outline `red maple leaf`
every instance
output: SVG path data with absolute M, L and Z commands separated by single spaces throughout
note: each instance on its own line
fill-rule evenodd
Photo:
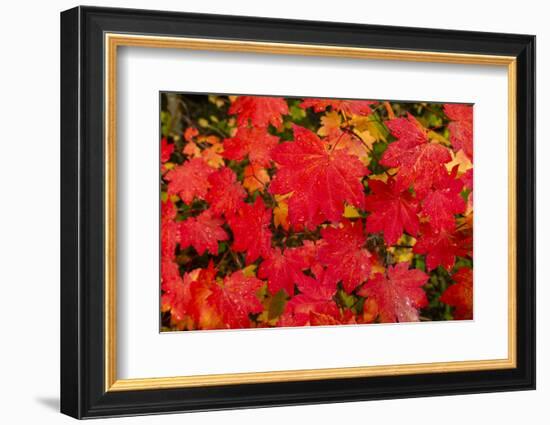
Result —
M 325 271 L 321 271 L 315 278 L 304 274 L 297 284 L 299 290 L 303 294 L 319 300 L 330 300 L 335 294 L 337 290 L 337 280 L 331 275 Z
M 164 163 L 168 162 L 170 159 L 171 154 L 174 152 L 175 146 L 173 143 L 168 143 L 168 142 L 166 138 L 162 138 L 161 143 L 161 162 Z
M 283 98 L 277 97 L 245 96 L 239 96 L 231 106 L 229 110 L 229 114 L 237 114 L 237 122 L 240 127 L 244 127 L 248 126 L 249 122 L 254 126 L 259 127 L 266 127 L 270 124 L 277 128 L 281 127 L 283 121 L 281 116 L 288 114 L 288 106 L 286 102 Z
M 344 202 L 359 208 L 363 208 L 364 198 L 363 186 L 360 180 L 370 172 L 357 158 L 343 150 L 330 150 L 326 144 L 314 133 L 302 127 L 294 125 L 294 142 L 286 142 L 278 145 L 272 152 L 273 158 L 277 163 L 279 168 L 270 186 L 270 192 L 274 194 L 286 194 L 292 192 L 288 200 L 288 206 L 290 223 L 294 226 L 315 227 L 326 219 L 333 221 L 338 221 L 344 213 Z
M 245 276 L 242 269 L 230 275 L 225 277 L 223 286 L 216 284 L 212 286 L 212 293 L 208 298 L 208 302 L 215 307 L 223 319 L 224 323 L 227 328 L 246 328 L 250 327 L 250 323 L 249 314 L 262 312 L 263 307 L 257 295 L 257 291 L 261 288 L 264 282 L 254 277 L 249 277 Z
M 336 281 L 326 274 L 321 272 L 319 278 L 314 278 L 305 275 L 298 281 L 298 287 L 301 293 L 291 298 L 285 307 L 285 310 L 279 319 L 278 326 L 303 326 L 311 324 L 311 314 L 314 313 L 331 316 L 334 318 L 340 317 L 340 310 L 332 298 L 335 294 L 337 289 Z
M 303 240 L 303 245 L 295 248 L 293 248 L 293 256 L 298 257 L 306 264 L 305 268 L 311 270 L 314 275 L 318 276 L 320 270 L 323 270 L 323 266 L 317 261 L 319 248 L 323 243 L 322 239 L 318 241 Z
M 174 289 L 177 289 L 177 285 L 182 282 L 182 279 L 179 272 L 179 268 L 178 264 L 174 261 L 170 259 L 163 259 L 161 262 L 161 287 L 163 291 L 168 292 Z
M 280 317 L 277 326 L 286 327 L 306 326 L 311 325 L 312 313 L 321 314 L 327 316 L 338 317 L 340 312 L 336 303 L 332 300 L 317 299 L 308 295 L 303 294 L 299 294 L 290 299 L 290 301 L 286 304 L 284 313 Z M 313 320 L 315 320 L 315 316 L 313 314 Z
M 376 180 L 369 180 L 369 184 L 372 194 L 366 197 L 365 204 L 365 209 L 371 212 L 366 221 L 366 231 L 370 233 L 377 232 L 382 232 L 385 240 L 388 245 L 392 245 L 396 243 L 405 230 L 414 237 L 418 232 L 419 226 L 419 220 L 417 215 L 418 205 L 416 200 L 407 189 L 400 188 L 394 179 L 391 179 L 386 183 Z
M 304 277 L 302 271 L 310 266 L 310 262 L 301 246 L 298 248 L 288 248 L 283 252 L 278 248 L 272 249 L 260 265 L 258 271 L 258 276 L 262 279 L 268 279 L 268 288 L 271 294 L 276 294 L 279 290 L 284 289 L 288 295 L 294 296 L 294 285 Z
M 305 109 L 311 107 L 316 112 L 324 112 L 329 106 L 334 111 L 341 111 L 348 115 L 368 115 L 372 113 L 371 105 L 378 103 L 377 101 L 359 100 L 341 100 L 329 99 L 307 98 L 299 106 Z
M 391 133 L 403 147 L 412 147 L 426 143 L 428 140 L 426 131 L 418 121 L 409 113 L 406 118 L 397 118 L 391 119 L 385 122 Z
M 228 159 L 233 160 L 240 161 L 248 157 L 251 163 L 260 165 L 266 167 L 270 167 L 271 155 L 271 151 L 279 143 L 279 137 L 271 135 L 267 132 L 267 128 L 263 127 L 239 127 L 234 137 L 225 139 L 224 146 L 223 156 Z
M 225 328 L 222 318 L 217 309 L 210 304 L 208 300 L 217 284 L 216 277 L 217 272 L 212 261 L 210 261 L 207 269 L 199 269 L 190 273 L 189 283 L 189 288 L 185 294 L 187 298 L 186 308 L 187 314 L 194 320 L 194 329 L 218 329 Z
M 191 285 L 198 277 L 202 269 L 195 269 L 189 273 L 185 273 L 182 279 L 179 273 L 178 266 L 175 262 L 169 261 L 163 261 L 161 264 L 161 288 L 163 292 L 161 298 L 161 303 L 164 310 L 169 310 L 173 318 L 178 321 L 183 320 L 185 316 L 194 315 L 193 307 L 194 309 L 193 298 L 191 292 Z
M 207 250 L 214 255 L 218 255 L 218 241 L 223 241 L 228 240 L 228 235 L 222 227 L 223 220 L 214 217 L 210 211 L 206 210 L 196 217 L 191 217 L 179 223 L 180 235 L 180 247 L 185 248 L 192 245 L 200 256 Z
M 173 220 L 175 219 L 177 214 L 177 210 L 173 202 L 169 199 L 166 200 L 161 203 L 161 219 L 164 220 Z
M 190 204 L 194 198 L 203 199 L 207 192 L 210 186 L 207 178 L 216 170 L 212 168 L 201 158 L 193 158 L 183 164 L 178 166 L 167 173 L 164 178 L 168 183 L 168 195 L 174 194 L 179 196 L 185 203 Z
M 427 297 L 422 287 L 427 281 L 429 276 L 420 270 L 416 269 L 408 270 L 409 262 L 403 262 L 393 266 L 388 266 L 386 274 L 382 274 L 378 273 L 362 287 L 358 293 L 362 296 L 373 298 L 376 302 L 378 309 L 379 320 L 384 323 L 391 322 L 402 322 L 419 321 L 419 316 L 418 309 L 425 307 L 428 303 Z
M 465 187 L 471 190 L 473 190 L 473 168 L 472 168 L 468 170 L 461 176 L 461 180 L 463 181 Z
M 294 231 L 301 232 L 305 229 L 309 229 L 312 230 L 327 220 L 327 216 L 314 205 L 310 203 L 309 191 L 300 192 L 296 191 L 291 194 L 292 200 L 286 198 L 287 210 L 287 221 Z
M 439 175 L 435 180 L 432 188 L 427 194 L 422 202 L 422 214 L 429 218 L 430 225 L 434 229 L 440 229 L 452 230 L 455 226 L 455 214 L 459 214 L 464 212 L 466 208 L 466 204 L 460 194 L 463 187 L 463 182 L 456 178 L 458 167 L 457 165 L 450 174 L 442 166 Z
M 429 224 L 423 224 L 420 229 L 421 235 L 418 239 L 413 249 L 414 252 L 420 254 L 426 254 L 426 261 L 427 269 L 432 270 L 436 268 L 440 265 L 449 271 L 453 267 L 457 256 L 467 256 L 471 250 L 472 238 L 465 233 L 442 229 L 441 230 L 435 229 Z
M 452 278 L 456 283 L 447 288 L 440 298 L 441 301 L 451 306 L 455 307 L 454 314 L 454 319 L 459 320 L 471 320 L 473 317 L 473 277 L 472 270 L 468 268 L 462 268 L 452 275 Z
M 473 159 L 473 108 L 471 105 L 455 104 L 444 104 L 444 111 L 451 121 L 448 126 L 450 137 L 450 141 L 455 151 L 462 149 L 467 156 L 471 159 Z
M 163 292 L 162 297 L 162 301 L 163 311 L 169 310 L 172 318 L 178 321 L 186 320 L 186 327 L 193 329 L 218 329 L 224 327 L 220 316 L 216 310 L 207 302 L 208 297 L 212 294 L 212 289 L 216 284 L 215 279 L 217 271 L 211 261 L 207 269 L 196 269 L 184 274 L 183 278 L 165 281 L 163 277 L 162 288 Z M 192 319 L 191 323 L 185 319 Z
M 351 293 L 355 288 L 369 277 L 372 263 L 371 255 L 369 251 L 363 247 L 366 241 L 366 237 L 363 230 L 363 225 L 361 221 L 352 222 L 348 220 L 343 220 L 341 227 L 327 227 L 321 230 L 321 234 L 323 239 L 326 243 L 320 247 L 318 256 L 320 261 L 327 266 L 327 273 L 329 277 L 337 281 L 341 280 L 347 293 Z
M 217 272 L 212 262 L 209 263 L 208 268 L 204 269 L 195 269 L 188 273 L 184 274 L 183 278 L 180 278 L 176 263 L 168 264 L 167 271 L 164 271 L 165 264 L 163 261 L 162 299 L 163 310 L 169 309 L 173 320 L 182 321 L 187 317 L 193 320 L 195 328 L 210 329 L 220 328 L 221 320 L 215 311 L 207 304 L 206 300 L 212 292 L 211 289 L 215 284 L 215 277 Z M 165 273 L 178 273 L 173 279 L 165 278 Z
M 234 172 L 229 168 L 223 167 L 208 177 L 208 181 L 211 186 L 205 198 L 210 205 L 210 209 L 213 214 L 220 216 L 224 214 L 227 216 L 235 213 L 243 200 L 246 196 L 245 190 L 237 180 Z
M 163 259 L 172 259 L 175 255 L 176 247 L 180 240 L 178 224 L 174 220 L 176 216 L 177 212 L 175 205 L 169 199 L 165 202 L 162 202 L 161 207 L 161 254 Z
M 164 220 L 161 224 L 161 254 L 163 258 L 174 258 L 177 245 L 180 241 L 180 237 L 179 228 L 178 224 L 174 221 L 168 220 Z
M 247 265 L 253 262 L 260 256 L 265 258 L 269 255 L 271 247 L 271 240 L 272 234 L 269 228 L 271 220 L 272 211 L 266 208 L 262 198 L 258 196 L 253 204 L 242 203 L 236 213 L 228 218 L 228 222 L 232 230 L 234 237 L 234 242 L 231 248 L 237 252 L 245 252 Z
M 392 168 L 399 167 L 398 174 L 398 182 L 401 187 L 408 187 L 413 184 L 417 193 L 421 198 L 431 185 L 438 172 L 440 166 L 452 160 L 449 150 L 439 144 L 429 142 L 426 132 L 411 114 L 406 118 L 398 118 L 385 122 L 388 127 L 397 140 L 389 144 L 380 161 L 383 166 Z

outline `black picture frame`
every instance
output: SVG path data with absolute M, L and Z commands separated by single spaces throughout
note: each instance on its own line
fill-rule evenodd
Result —
M 535 37 L 530 35 L 488 33 L 381 26 L 153 11 L 88 7 L 77 7 L 61 13 L 61 313 L 61 412 L 76 418 L 82 418 L 304 404 L 535 389 Z M 517 61 L 517 276 L 517 368 L 510 369 L 320 380 L 111 392 L 105 391 L 104 288 L 105 253 L 104 226 L 104 197 L 105 159 L 104 144 L 104 36 L 106 32 L 302 44 L 514 56 Z

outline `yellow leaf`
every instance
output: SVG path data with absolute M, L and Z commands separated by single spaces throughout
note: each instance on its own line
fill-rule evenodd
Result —
M 321 119 L 322 126 L 319 129 L 317 133 L 321 136 L 327 136 L 336 130 L 340 128 L 341 122 L 341 117 L 339 113 L 335 111 L 333 111 L 325 114 Z
M 361 132 L 369 129 L 369 122 L 372 120 L 367 116 L 365 116 L 353 115 L 351 119 L 349 120 L 349 124 L 353 125 L 355 129 Z
M 417 240 L 415 237 L 405 234 L 403 234 L 398 240 L 397 244 L 400 245 L 408 245 L 413 246 L 416 244 Z
M 350 205 L 345 204 L 344 218 L 355 218 L 360 217 L 360 215 L 356 208 Z
M 377 180 L 386 183 L 388 179 L 388 175 L 385 173 L 380 173 L 382 174 L 371 175 L 367 178 L 370 180 Z
M 385 266 L 377 261 L 376 261 L 371 268 L 370 276 L 373 277 L 377 274 L 385 274 L 386 270 Z
M 372 120 L 367 122 L 367 129 L 372 136 L 377 140 L 381 140 L 382 141 L 387 142 L 386 136 L 384 132 L 382 130 L 382 125 L 376 121 Z
M 368 130 L 363 130 L 365 131 L 356 131 L 355 133 L 370 150 L 372 150 L 372 146 L 373 144 L 376 140 Z
M 461 148 L 457 153 L 451 152 L 452 161 L 446 164 L 445 165 L 449 172 L 457 165 L 459 166 L 458 170 L 458 174 L 461 175 L 473 167 L 473 165 L 470 160 Z
M 270 181 L 270 177 L 266 169 L 261 166 L 257 164 L 252 164 L 245 167 L 244 171 L 244 175 L 243 186 L 249 193 L 251 193 L 257 190 L 263 191 L 265 189 L 265 185 Z
M 275 199 L 278 205 L 273 209 L 274 220 L 275 227 L 279 226 L 288 231 L 290 226 L 288 216 L 288 204 L 287 199 L 290 195 L 290 193 L 285 195 L 275 195 Z
M 163 164 L 164 169 L 169 170 L 175 168 L 175 164 L 171 162 L 168 162 Z
M 403 245 L 401 246 L 393 246 L 387 249 L 392 254 L 396 263 L 403 262 L 408 262 L 412 261 L 414 255 L 412 248 L 416 243 L 416 239 L 414 237 L 403 234 L 405 235 L 401 236 L 397 242 L 397 245 Z
M 245 277 L 255 277 L 256 275 L 256 269 L 258 267 L 254 264 L 252 264 L 242 269 L 242 271 Z
M 377 140 L 387 141 L 385 135 L 382 131 L 382 125 L 375 120 L 367 116 L 356 116 L 354 115 L 350 122 L 354 127 L 356 134 L 360 134 L 364 132 L 368 132 L 369 136 L 375 140 L 373 142 Z
M 220 155 L 223 151 L 223 145 L 220 143 L 214 143 L 212 146 L 206 149 L 202 152 L 202 156 L 209 165 L 214 168 L 218 168 L 224 165 L 224 161 L 222 156 Z
M 412 261 L 414 255 L 412 249 L 398 249 L 393 255 L 396 263 L 404 262 L 408 262 Z

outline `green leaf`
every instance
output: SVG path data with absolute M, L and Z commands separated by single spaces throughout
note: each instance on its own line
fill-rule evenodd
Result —
M 414 262 L 414 267 L 424 272 L 426 272 L 426 270 L 425 257 L 422 255 L 415 254 L 413 262 Z
M 380 121 L 376 120 L 368 121 L 367 128 L 369 132 L 376 140 L 380 140 L 387 143 L 387 139 L 389 135 L 389 131 L 387 129 Z
M 281 289 L 272 297 L 269 307 L 268 316 L 268 320 L 274 319 L 278 317 L 283 313 L 287 300 L 287 296 L 285 291 Z
M 460 194 L 464 201 L 465 201 L 467 204 L 469 195 L 471 192 L 471 190 L 467 188 L 465 188 Z
M 290 108 L 290 115 L 293 121 L 300 121 L 307 116 L 305 110 L 296 105 L 292 105 Z
M 356 303 L 357 299 L 355 296 L 347 294 L 343 289 L 339 289 L 336 295 L 336 299 L 338 303 L 338 304 L 346 308 L 350 308 Z

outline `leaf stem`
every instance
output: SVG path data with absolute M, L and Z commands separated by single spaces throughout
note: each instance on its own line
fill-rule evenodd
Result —
M 391 119 L 395 119 L 395 114 L 392 108 L 390 103 L 388 101 L 384 101 L 383 103 L 386 110 L 388 114 L 388 118 Z
M 241 270 L 243 267 L 242 263 L 239 258 L 237 254 L 234 251 L 230 250 L 232 257 L 234 261 Z

